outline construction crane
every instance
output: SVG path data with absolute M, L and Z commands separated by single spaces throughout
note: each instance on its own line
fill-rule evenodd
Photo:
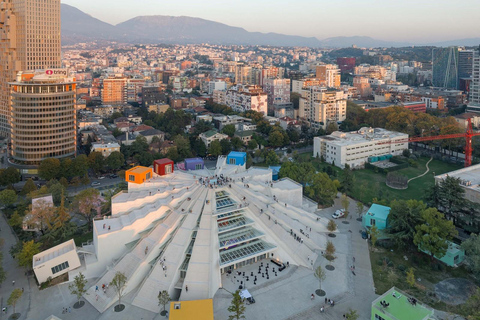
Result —
M 467 129 L 465 133 L 452 134 L 432 136 L 420 137 L 413 137 L 406 139 L 402 139 L 396 140 L 389 142 L 379 142 L 378 145 L 385 144 L 419 142 L 423 142 L 428 141 L 449 139 L 460 138 L 465 138 L 465 167 L 471 166 L 472 162 L 472 154 L 473 150 L 472 145 L 472 138 L 475 136 L 480 136 L 480 132 L 474 132 L 472 128 L 471 119 L 468 119 Z

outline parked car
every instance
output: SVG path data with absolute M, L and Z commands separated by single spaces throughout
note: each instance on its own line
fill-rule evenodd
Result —
M 345 214 L 345 210 L 343 209 L 339 209 L 341 210 L 336 210 L 334 214 L 332 214 L 332 218 L 335 219 L 337 219 L 343 217 Z
M 112 174 L 111 173 L 110 178 L 115 179 L 113 178 L 118 178 L 118 175 L 114 174 Z
M 367 239 L 368 237 L 367 231 L 366 230 L 362 230 L 361 233 L 362 239 Z
M 100 186 L 100 183 L 98 182 L 92 182 L 91 185 L 92 187 L 96 186 Z
M 99 176 L 98 179 L 100 180 L 105 179 L 105 176 Z

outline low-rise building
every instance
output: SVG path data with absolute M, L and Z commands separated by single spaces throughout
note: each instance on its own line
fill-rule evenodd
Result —
M 392 288 L 372 302 L 371 320 L 434 320 L 434 310 L 423 304 L 415 298 L 405 293 L 394 287 Z
M 148 108 L 149 112 L 163 113 L 167 111 L 170 107 L 168 104 L 150 104 L 152 105 L 148 105 Z
M 363 127 L 359 131 L 349 132 L 341 132 L 337 131 L 328 136 L 314 137 L 313 157 L 323 157 L 327 163 L 334 163 L 336 166 L 344 168 L 347 163 L 351 168 L 359 168 L 364 167 L 365 163 L 369 161 L 369 158 L 387 155 L 397 156 L 402 154 L 403 150 L 408 149 L 408 134 L 386 130 L 381 128 L 371 128 Z
M 120 145 L 117 143 L 92 143 L 91 152 L 99 152 L 106 158 L 112 153 L 116 151 L 120 152 Z
M 215 130 L 210 130 L 206 132 L 200 134 L 199 137 L 204 143 L 207 148 L 210 147 L 211 142 L 219 140 L 227 139 L 228 137 L 228 135 L 220 133 Z

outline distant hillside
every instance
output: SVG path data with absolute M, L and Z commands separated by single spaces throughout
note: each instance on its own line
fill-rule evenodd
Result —
M 362 36 L 354 36 L 350 37 L 334 37 L 321 40 L 321 47 L 339 48 L 343 48 L 350 47 L 355 44 L 358 47 L 374 48 L 377 47 L 402 47 L 411 45 L 406 43 L 387 41 L 374 39 L 370 37 Z
M 220 23 L 202 19 L 189 17 L 155 16 L 142 16 L 134 18 L 114 26 L 103 22 L 69 5 L 62 4 L 62 40 L 66 45 L 76 41 L 97 40 L 111 40 L 132 43 L 177 43 L 181 44 L 192 43 L 231 44 L 285 46 L 301 46 L 318 47 L 320 43 L 317 38 L 285 35 L 272 33 L 249 32 L 242 28 L 233 27 Z

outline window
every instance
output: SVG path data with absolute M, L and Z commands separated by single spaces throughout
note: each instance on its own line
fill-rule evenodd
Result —
M 135 176 L 133 175 L 129 175 L 129 176 L 128 180 L 134 182 L 135 180 Z
M 146 178 L 147 180 L 151 178 L 151 173 L 150 172 L 146 174 Z
M 229 159 L 229 164 L 231 164 L 235 165 L 236 163 L 236 159 L 232 158 Z
M 172 165 L 170 164 L 168 165 L 166 165 L 165 168 L 165 173 L 167 174 L 172 173 Z
M 376 220 L 375 219 L 371 219 L 370 221 L 370 225 L 373 226 L 377 225 L 376 224 Z
M 67 260 L 66 262 L 65 262 L 61 264 L 51 268 L 52 272 L 52 274 L 55 274 L 65 269 L 69 268 L 69 264 Z
M 202 164 L 196 164 L 195 166 L 195 170 L 199 170 L 202 169 Z

